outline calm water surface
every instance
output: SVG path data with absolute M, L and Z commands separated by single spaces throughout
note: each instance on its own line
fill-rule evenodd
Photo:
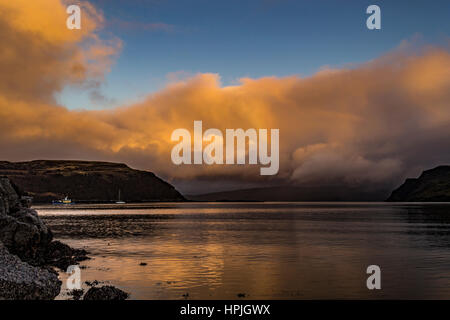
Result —
M 131 299 L 184 299 L 183 295 L 189 293 L 189 299 L 236 299 L 238 293 L 245 293 L 248 299 L 346 299 L 350 298 L 377 299 L 393 298 L 402 299 L 450 299 L 450 204 L 366 203 L 155 203 L 134 205 L 75 205 L 67 207 L 37 206 L 36 208 L 57 238 L 72 246 L 89 250 L 93 259 L 82 262 L 82 282 L 96 280 L 119 287 L 131 293 Z M 366 267 L 373 264 L 380 265 L 382 274 L 382 290 L 369 291 L 366 287 Z M 139 266 L 142 261 L 147 266 Z

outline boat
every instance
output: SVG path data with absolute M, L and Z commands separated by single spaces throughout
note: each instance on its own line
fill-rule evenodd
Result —
M 73 204 L 72 200 L 68 198 L 68 197 L 67 195 L 64 199 L 58 200 L 53 200 L 53 202 L 51 203 L 55 204 L 60 205 L 58 204 L 68 205 Z
M 114 202 L 117 204 L 126 204 L 126 202 L 121 200 L 121 191 L 119 188 L 118 201 Z

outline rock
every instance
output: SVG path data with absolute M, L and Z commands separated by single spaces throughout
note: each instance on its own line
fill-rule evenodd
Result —
M 99 281 L 97 280 L 92 281 L 94 282 L 86 281 L 85 280 L 85 284 L 90 287 L 93 287 L 99 284 Z
M 55 271 L 44 268 L 40 268 L 36 266 L 41 262 L 42 254 L 46 249 L 52 238 L 52 234 L 39 217 L 35 211 L 23 205 L 17 192 L 17 188 L 6 178 L 0 177 L 0 299 L 54 299 L 59 293 L 61 284 Z
M 147 263 L 143 262 L 142 262 L 138 265 L 143 266 L 147 266 Z
M 58 278 L 57 274 L 46 269 L 35 267 L 28 264 L 20 260 L 17 256 L 10 254 L 6 248 L 0 242 L 0 299 L 15 300 L 26 300 L 30 299 L 45 300 L 53 299 L 59 294 L 61 286 L 61 282 Z
M 4 177 L 0 177 L 0 216 L 3 216 L 10 212 L 15 210 L 19 205 L 19 197 L 16 191 L 8 178 Z
M 112 286 L 103 286 L 99 288 L 97 287 L 93 287 L 88 290 L 83 299 L 84 300 L 126 300 L 129 296 L 129 294 L 119 289 Z
M 19 200 L 19 196 L 10 181 L 5 178 L 0 178 L 0 240 L 8 249 L 10 253 L 18 255 L 21 259 L 34 265 L 38 265 L 42 264 L 42 256 L 53 237 L 52 233 L 38 216 L 37 211 L 23 206 Z
M 391 196 L 386 201 L 411 202 L 450 202 L 450 166 L 440 166 L 433 169 L 424 171 L 417 179 L 406 179 L 405 183 L 392 192 Z
M 74 249 L 58 241 L 53 241 L 53 234 L 38 216 L 37 212 L 29 207 L 29 199 L 23 199 L 19 189 L 6 178 L 0 176 L 0 299 L 53 299 L 60 293 L 61 283 L 56 272 L 50 266 L 56 266 L 66 271 L 68 266 L 76 264 L 80 261 L 87 259 L 87 251 Z
M 87 255 L 87 251 L 82 249 L 74 249 L 67 245 L 58 241 L 53 241 L 46 247 L 45 258 L 46 263 L 59 268 L 65 272 L 70 265 L 75 265 L 84 260 L 91 259 Z
M 82 295 L 83 297 L 84 290 L 82 289 L 74 289 L 70 291 L 69 290 L 68 295 L 69 295 L 73 297 L 73 300 L 81 300 Z
M 35 266 L 42 266 L 49 265 L 57 267 L 66 272 L 68 266 L 77 264 L 81 261 L 88 259 L 86 251 L 74 249 L 58 241 L 53 241 L 53 234 L 45 224 L 39 217 L 36 211 L 23 205 L 23 201 L 19 201 L 20 197 L 17 193 L 17 188 L 6 178 L 0 178 L 0 210 L 2 210 L 0 216 L 0 241 L 3 243 L 10 253 L 15 254 L 24 261 Z

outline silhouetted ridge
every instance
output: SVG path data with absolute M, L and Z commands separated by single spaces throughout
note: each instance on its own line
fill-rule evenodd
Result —
M 450 202 L 450 166 L 445 166 L 439 166 L 433 169 L 424 171 L 418 178 L 409 178 L 398 188 L 392 192 L 391 196 L 386 201 L 427 202 Z
M 36 161 L 14 163 L 5 161 L 0 162 L 0 175 L 7 176 L 21 190 L 34 197 L 34 202 L 50 202 L 68 196 L 76 202 L 105 202 L 118 200 L 119 189 L 121 192 L 121 200 L 129 202 L 160 201 L 180 201 L 185 199 L 173 186 L 159 178 L 152 172 L 130 169 L 126 164 L 105 162 L 50 160 L 34 160 Z

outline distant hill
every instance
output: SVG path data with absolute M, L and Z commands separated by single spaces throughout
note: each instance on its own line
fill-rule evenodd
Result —
M 180 201 L 185 199 L 173 186 L 159 178 L 153 172 L 134 170 L 123 164 L 103 162 L 75 161 L 62 161 L 39 160 L 35 161 L 11 163 L 13 162 L 0 161 L 0 176 L 7 176 L 17 187 L 34 197 L 34 202 L 43 203 L 62 198 L 67 195 L 76 202 L 86 201 L 91 202 L 101 202 L 114 201 L 118 199 L 119 188 L 121 192 L 121 200 L 129 202 L 158 201 Z
M 303 187 L 281 186 L 279 187 L 258 188 L 237 190 L 197 195 L 190 195 L 186 196 L 188 199 L 198 201 L 383 201 L 390 192 L 385 190 L 364 191 L 360 188 L 352 187 L 335 186 L 313 187 Z
M 418 202 L 450 202 L 450 166 L 440 166 L 433 169 L 425 171 L 418 178 L 412 179 L 408 179 L 397 189 L 393 191 L 387 201 Z

